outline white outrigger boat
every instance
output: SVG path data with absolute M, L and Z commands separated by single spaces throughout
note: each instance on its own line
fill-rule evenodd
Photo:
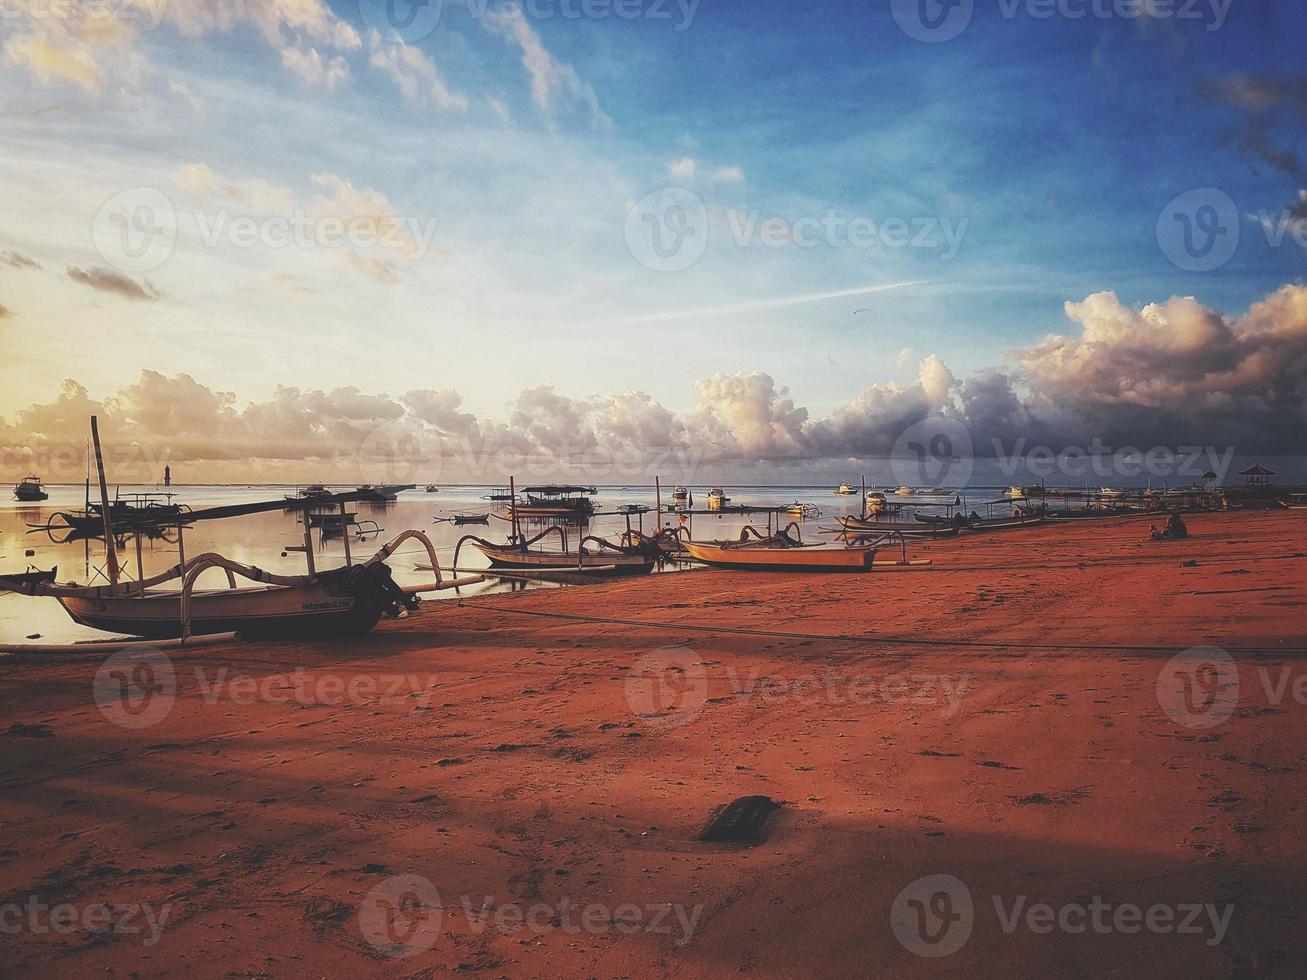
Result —
M 285 499 L 159 516 L 157 527 L 176 527 L 180 563 L 148 579 L 143 574 L 140 537 L 149 528 L 135 523 L 127 533 L 136 537 L 137 573 L 135 581 L 123 581 L 115 549 L 112 507 L 101 507 L 109 581 L 104 586 L 56 582 L 57 571 L 32 571 L 0 577 L 0 591 L 55 598 L 76 623 L 104 631 L 152 639 L 164 639 L 233 632 L 245 635 L 286 635 L 363 633 L 373 628 L 381 618 L 416 608 L 418 594 L 482 582 L 483 576 L 446 579 L 442 575 L 432 542 L 418 530 L 404 531 L 363 563 L 354 564 L 345 538 L 345 566 L 319 571 L 314 564 L 310 521 L 304 516 L 304 552 L 308 568 L 305 575 L 283 575 L 241 563 L 213 552 L 185 558 L 183 528 L 194 522 L 286 508 Z M 402 543 L 416 539 L 428 553 L 436 582 L 414 586 L 396 584 L 385 561 Z M 200 574 L 214 567 L 226 571 L 227 589 L 195 589 Z M 91 421 L 102 501 L 108 497 L 96 419 Z M 288 505 L 296 510 L 324 504 L 329 500 L 320 496 Z M 346 502 L 361 498 L 358 492 L 329 497 L 343 509 Z M 180 589 L 159 589 L 159 585 L 180 580 Z M 238 588 L 237 576 L 254 584 Z

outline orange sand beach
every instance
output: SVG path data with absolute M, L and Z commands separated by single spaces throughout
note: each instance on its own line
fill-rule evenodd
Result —
M 5 660 L 1 749 L 0 915 L 6 976 L 752 976 L 977 974 L 1263 976 L 1298 973 L 1307 951 L 1303 930 L 1307 732 L 1307 512 L 1193 515 L 1188 541 L 1146 543 L 1148 520 L 1125 519 L 909 545 L 931 568 L 848 576 L 710 571 L 431 604 L 362 638 L 307 644 L 238 644 L 107 659 L 104 654 Z M 699 840 L 714 809 L 742 797 L 765 797 L 752 840 Z

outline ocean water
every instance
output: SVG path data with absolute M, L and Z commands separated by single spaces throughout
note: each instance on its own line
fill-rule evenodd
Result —
M 406 529 L 423 530 L 436 546 L 443 569 L 451 565 L 457 540 L 469 533 L 500 543 L 509 533 L 509 522 L 493 517 L 489 525 L 456 526 L 434 520 L 457 513 L 506 513 L 482 497 L 503 487 L 443 487 L 432 495 L 420 489 L 402 492 L 394 503 L 349 503 L 358 520 L 376 528 L 362 540 L 351 534 L 350 545 L 353 561 L 366 560 L 382 545 Z M 106 560 L 103 541 L 83 540 L 60 543 L 30 525 L 45 525 L 56 512 L 82 510 L 85 500 L 84 486 L 49 486 L 50 500 L 37 504 L 0 500 L 0 570 L 11 573 L 57 567 L 59 582 L 104 583 Z M 184 531 L 187 558 L 209 551 L 277 573 L 302 575 L 307 567 L 303 553 L 285 549 L 304 545 L 304 531 L 298 515 L 280 510 L 228 519 L 199 522 Z M 38 635 L 32 642 L 61 643 L 106 636 L 73 623 L 54 599 L 0 593 L 0 642 L 17 642 Z M 798 501 L 820 508 L 821 516 L 802 522 L 804 539 L 826 537 L 820 528 L 834 526 L 834 515 L 859 512 L 859 496 L 835 496 L 829 486 L 815 487 L 727 487 L 733 505 L 782 506 Z M 196 508 L 279 499 L 296 491 L 292 486 L 172 486 L 173 500 Z M 734 537 L 746 522 L 765 527 L 767 515 L 722 514 L 693 516 L 691 528 L 695 538 Z M 409 541 L 388 562 L 398 583 L 409 584 L 431 581 L 432 573 L 413 567 L 428 560 L 419 542 Z M 602 487 L 594 500 L 597 511 L 612 511 L 624 504 L 654 505 L 653 487 Z M 142 540 L 141 565 L 147 577 L 178 563 L 179 553 L 175 540 Z M 342 565 L 346 557 L 341 537 L 327 537 L 315 530 L 310 534 L 318 569 Z M 583 532 L 614 539 L 627 527 L 624 516 L 599 516 L 590 521 Z M 458 590 L 464 596 L 553 586 L 492 581 Z M 137 558 L 134 538 L 117 553 L 126 578 L 136 578 Z M 488 564 L 479 552 L 465 545 L 459 557 L 461 567 L 483 568 Z M 223 587 L 225 575 L 214 568 L 201 577 L 200 586 Z M 162 492 L 160 487 L 122 485 L 109 493 Z M 996 499 L 997 488 L 969 491 L 969 499 Z M 695 488 L 695 508 L 707 509 L 707 488 Z M 656 528 L 655 515 L 645 514 L 642 527 L 651 532 Z M 670 488 L 664 491 L 663 504 L 671 502 Z M 436 601 L 457 593 L 435 593 Z M 574 546 L 576 530 L 571 530 L 569 545 Z M 665 525 L 677 518 L 662 515 Z

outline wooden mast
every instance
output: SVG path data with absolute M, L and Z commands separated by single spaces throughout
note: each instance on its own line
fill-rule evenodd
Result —
M 91 416 L 90 422 L 101 500 L 102 518 L 106 544 L 106 552 L 111 585 L 116 592 L 119 580 L 119 570 L 115 548 L 112 519 L 110 511 L 110 504 L 107 497 L 107 483 L 103 461 L 101 444 L 98 429 L 98 421 L 96 416 Z
M 519 537 L 519 525 L 518 512 L 516 508 L 515 477 L 510 476 L 510 493 L 509 497 L 510 511 L 512 518 L 512 523 L 511 525 L 514 543 L 516 543 Z

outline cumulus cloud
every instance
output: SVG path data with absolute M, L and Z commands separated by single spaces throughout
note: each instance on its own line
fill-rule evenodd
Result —
M 1065 305 L 1070 328 L 1008 354 L 1008 367 L 990 369 L 959 380 L 939 356 L 923 357 L 911 384 L 875 382 L 823 418 L 815 418 L 769 375 L 756 371 L 717 374 L 697 382 L 695 408 L 678 414 L 642 391 L 572 397 L 547 383 L 526 389 L 511 403 L 505 420 L 482 419 L 464 409 L 462 396 L 452 389 L 419 389 L 395 397 L 348 387 L 327 392 L 282 386 L 268 399 L 239 406 L 234 395 L 191 378 L 145 371 L 135 383 L 98 402 L 73 380 L 51 402 L 30 406 L 0 428 L 0 447 L 11 461 L 21 449 L 58 442 L 80 447 L 88 414 L 101 414 L 117 444 L 151 446 L 211 477 L 269 479 L 272 473 L 303 480 L 320 471 L 337 479 L 406 478 L 392 465 L 396 446 L 430 478 L 490 483 L 514 473 L 525 478 L 599 479 L 712 478 L 720 466 L 790 468 L 886 456 L 905 429 L 928 417 L 945 417 L 967 425 L 977 456 L 1003 456 L 1023 445 L 1052 448 L 1219 446 L 1251 453 L 1302 452 L 1307 419 L 1307 286 L 1286 285 L 1239 316 L 1228 316 L 1183 296 L 1135 309 L 1107 291 Z M 360 472 L 360 459 L 391 462 L 377 477 Z
M 140 283 L 121 273 L 105 267 L 92 267 L 85 269 L 70 266 L 66 271 L 69 279 L 98 291 L 117 295 L 123 298 L 135 301 L 159 301 L 166 295 L 147 280 Z

